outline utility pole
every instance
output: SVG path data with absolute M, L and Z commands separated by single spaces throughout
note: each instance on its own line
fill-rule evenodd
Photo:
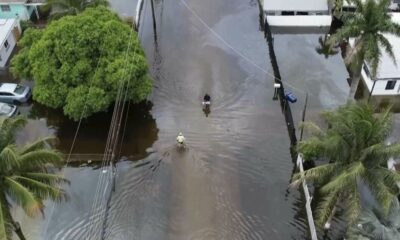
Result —
M 368 104 L 369 103 L 373 93 L 374 87 L 375 89 L 375 85 L 377 80 L 372 80 L 374 81 L 373 84 L 372 88 L 369 94 L 368 100 Z
M 157 38 L 156 35 L 157 35 L 156 30 L 156 22 L 154 9 L 154 5 L 153 0 L 150 0 L 151 6 L 152 15 L 153 23 L 153 29 L 155 37 L 156 38 Z

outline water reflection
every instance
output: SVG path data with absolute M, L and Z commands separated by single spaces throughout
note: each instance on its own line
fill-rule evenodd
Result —
M 145 156 L 147 148 L 151 147 L 153 143 L 157 140 L 157 135 L 158 131 L 155 121 L 150 113 L 152 106 L 150 102 L 138 104 L 130 104 L 128 115 L 124 115 L 123 120 L 127 119 L 127 123 L 121 126 L 121 135 L 124 135 L 123 145 L 118 147 L 120 150 L 120 156 L 127 156 L 137 158 Z M 104 150 L 109 129 L 109 125 L 111 120 L 112 108 L 109 111 L 96 114 L 89 118 L 83 120 L 79 131 L 77 140 L 72 153 L 83 154 L 102 154 Z M 71 145 L 74 138 L 77 126 L 77 122 L 70 120 L 62 114 L 62 110 L 51 109 L 35 102 L 32 107 L 28 117 L 32 119 L 46 119 L 47 125 L 45 128 L 50 128 L 55 130 L 60 141 L 59 149 L 67 154 L 70 151 Z
M 321 36 L 318 38 L 318 42 L 319 44 L 315 49 L 318 54 L 323 55 L 326 59 L 339 53 L 339 46 L 331 46 L 333 45 L 328 43 L 329 35 L 323 35 L 325 36 Z

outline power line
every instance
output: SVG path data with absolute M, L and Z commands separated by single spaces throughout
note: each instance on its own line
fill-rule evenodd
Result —
M 86 95 L 85 94 L 84 106 L 80 116 L 79 119 L 78 123 L 73 139 L 68 155 L 67 160 L 64 166 L 61 171 L 61 177 L 65 178 L 65 169 L 68 165 L 70 161 L 71 157 L 78 135 L 81 125 L 82 121 L 87 109 L 87 102 L 86 100 L 88 97 L 92 88 L 96 74 L 97 74 L 101 59 L 102 59 L 104 51 L 103 52 L 105 44 L 100 52 L 99 58 L 97 62 L 95 70 L 92 78 L 90 82 L 89 89 Z M 54 213 L 55 204 L 53 203 L 52 207 L 51 207 L 49 220 L 51 219 Z M 47 221 L 45 228 L 45 232 L 47 232 L 50 221 Z M 108 27 L 107 30 L 107 34 L 111 33 L 110 32 Z M 60 183 L 57 188 L 60 189 Z
M 102 168 L 109 164 L 111 169 L 112 177 L 112 181 L 115 182 L 115 170 L 116 168 L 114 164 L 115 156 L 115 151 L 117 146 L 119 142 L 119 136 L 122 118 L 124 112 L 127 95 L 129 88 L 130 82 L 130 78 L 128 78 L 127 81 L 122 80 L 119 84 L 118 91 L 116 97 L 114 109 L 106 146 L 105 151 L 106 153 L 102 163 Z M 100 175 L 96 190 L 95 199 L 93 203 L 91 212 L 95 211 L 101 203 L 99 201 L 101 197 L 99 194 L 104 185 L 108 184 L 109 181 L 103 179 L 103 171 L 99 173 Z M 105 212 L 105 216 L 103 222 L 102 236 L 101 237 L 103 240 L 105 233 L 105 226 L 107 218 L 108 213 L 108 209 L 112 195 L 111 191 L 107 200 Z M 133 39 L 134 41 L 133 30 L 130 34 L 129 44 L 125 54 L 125 62 L 128 63 L 128 55 L 131 45 Z M 89 224 L 90 228 L 88 232 L 90 238 L 92 231 L 97 228 L 97 224 Z M 135 63 L 136 57 L 136 49 L 137 45 L 135 45 L 133 59 L 133 63 Z M 125 66 L 123 76 L 126 76 L 127 69 Z M 96 219 L 92 218 L 92 222 Z M 106 157 L 110 155 L 110 158 Z

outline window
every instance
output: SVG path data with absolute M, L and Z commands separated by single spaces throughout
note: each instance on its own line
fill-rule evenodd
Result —
M 1 5 L 1 11 L 3 12 L 7 12 L 12 11 L 10 9 L 10 5 Z
M 16 89 L 15 87 L 14 93 L 18 94 L 22 94 L 25 90 L 25 87 L 20 85 L 17 85 Z
M 282 14 L 280 15 L 285 16 L 291 15 L 289 16 L 295 15 L 295 12 L 293 11 L 282 11 Z
M 300 11 L 296 13 L 298 14 L 296 15 L 308 15 L 308 12 Z
M 367 76 L 370 77 L 370 72 L 368 68 L 367 64 L 364 63 L 363 66 L 363 68 Z
M 0 92 L 0 96 L 13 96 L 13 94 L 5 92 Z
M 4 46 L 6 49 L 7 51 L 9 48 L 9 44 L 7 40 L 4 42 Z
M 386 85 L 385 90 L 390 90 L 394 89 L 394 88 L 396 84 L 396 80 L 388 80 Z

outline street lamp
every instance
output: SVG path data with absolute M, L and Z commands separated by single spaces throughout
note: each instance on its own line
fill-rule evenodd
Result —
M 274 85 L 274 93 L 273 100 L 277 100 L 278 98 L 278 89 L 282 88 L 281 87 L 281 84 L 277 82 L 275 82 Z

